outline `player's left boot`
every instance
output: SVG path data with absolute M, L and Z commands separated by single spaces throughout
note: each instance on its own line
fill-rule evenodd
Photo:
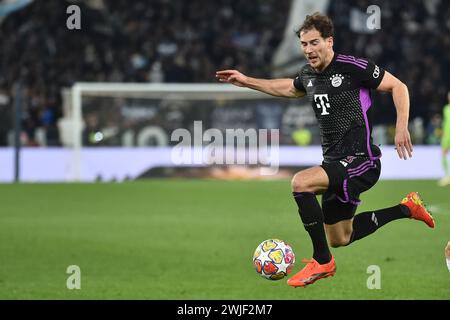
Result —
M 313 258 L 310 260 L 303 260 L 301 261 L 308 264 L 299 272 L 290 278 L 287 282 L 290 286 L 297 287 L 304 287 L 315 282 L 320 279 L 332 276 L 336 273 L 336 266 L 335 261 L 333 255 L 331 261 L 325 264 L 320 264 Z
M 419 220 L 425 222 L 430 228 L 434 228 L 435 224 L 434 220 L 431 214 L 427 210 L 422 200 L 417 192 L 412 192 L 406 196 L 400 203 L 408 207 L 411 214 L 411 219 Z

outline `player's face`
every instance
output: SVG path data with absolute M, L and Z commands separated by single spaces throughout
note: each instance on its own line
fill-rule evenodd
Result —
M 303 52 L 308 60 L 312 67 L 318 70 L 322 70 L 325 66 L 327 59 L 332 51 L 333 38 L 331 37 L 324 39 L 321 35 L 319 31 L 315 29 L 305 31 L 301 32 L 300 36 L 300 40 Z

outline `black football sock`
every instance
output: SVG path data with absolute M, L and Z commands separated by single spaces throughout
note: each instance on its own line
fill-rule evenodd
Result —
M 329 250 L 323 223 L 324 220 L 322 210 L 314 193 L 304 192 L 293 192 L 294 198 L 298 206 L 300 216 L 306 230 L 309 234 L 313 245 L 313 258 L 320 264 L 328 263 L 331 259 L 331 254 Z
M 405 218 L 409 218 L 410 214 L 409 209 L 405 206 L 400 204 L 392 207 L 369 212 L 365 212 L 358 214 L 354 217 L 353 224 L 353 232 L 349 244 L 355 241 L 363 238 L 373 233 L 384 225 L 392 221 L 399 219 Z

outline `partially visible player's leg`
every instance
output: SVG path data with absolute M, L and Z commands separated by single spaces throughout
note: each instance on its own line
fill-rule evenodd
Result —
M 323 222 L 324 220 L 322 210 L 317 200 L 316 195 L 324 192 L 327 190 L 329 182 L 326 172 L 320 167 L 314 167 L 297 173 L 292 180 L 292 187 L 293 195 L 298 206 L 300 216 L 305 228 L 309 234 L 313 244 L 313 259 L 304 261 L 307 265 L 303 269 L 288 280 L 288 284 L 294 287 L 302 287 L 313 283 L 319 279 L 334 275 L 336 270 L 334 259 L 331 254 L 328 246 Z
M 445 254 L 447 265 L 447 266 L 450 273 L 450 241 L 449 241 L 446 246 L 445 249 Z
M 338 200 L 329 200 L 323 204 L 325 219 L 325 229 L 330 246 L 335 248 L 348 245 L 355 241 L 363 238 L 373 233 L 380 228 L 390 222 L 398 219 L 409 218 L 411 217 L 410 213 L 407 207 L 401 204 L 392 207 L 371 211 L 359 213 L 350 219 L 347 219 L 351 212 L 350 210 L 346 209 L 345 204 L 340 204 Z M 337 221 L 329 219 L 339 219 L 339 217 L 346 220 Z
M 399 204 L 391 207 L 360 213 L 355 216 L 356 209 L 360 202 L 359 197 L 360 193 L 367 191 L 376 184 L 379 178 L 381 170 L 381 162 L 377 160 L 353 159 L 345 159 L 343 164 L 341 160 L 324 166 L 329 176 L 334 178 L 329 180 L 338 181 L 337 186 L 331 183 L 329 190 L 322 196 L 322 208 L 324 215 L 325 228 L 329 242 L 332 247 L 344 246 L 370 235 L 383 226 L 392 221 L 405 218 L 412 218 L 423 221 L 433 228 L 434 224 L 431 216 L 426 211 L 420 199 L 416 193 L 411 193 Z
M 448 157 L 447 159 L 449 149 L 447 147 L 443 147 L 442 150 L 442 165 L 444 170 L 445 176 L 449 176 L 448 161 Z
M 294 198 L 298 206 L 300 216 L 306 230 L 309 234 L 313 244 L 313 258 L 321 264 L 329 262 L 331 259 L 331 254 L 329 250 L 323 224 L 324 220 L 322 210 L 318 201 L 317 202 L 316 194 L 322 193 L 328 189 L 328 177 L 325 172 L 321 167 L 313 167 L 299 172 L 292 178 L 292 190 Z
M 355 216 L 352 223 L 352 227 L 353 231 L 347 244 L 346 245 L 350 244 L 367 236 L 373 233 L 380 228 L 390 222 L 400 219 L 409 218 L 410 214 L 408 210 L 405 206 L 399 204 L 392 207 L 365 212 L 360 213 Z
M 390 222 L 400 219 L 409 218 L 419 220 L 425 222 L 429 227 L 434 228 L 434 221 L 432 216 L 426 209 L 422 201 L 416 192 L 412 192 L 403 199 L 400 204 L 391 207 L 370 211 L 360 213 L 354 216 L 357 206 L 356 204 L 347 203 L 343 203 L 338 197 L 331 195 L 327 192 L 322 199 L 322 207 L 324 215 L 325 227 L 326 233 L 331 247 L 346 246 L 369 235 Z
M 371 234 L 389 222 L 399 219 L 410 217 L 408 209 L 402 205 L 398 205 L 393 207 L 365 212 L 354 215 L 357 208 L 357 204 L 347 203 L 342 202 L 337 196 L 328 194 L 323 195 L 322 206 L 325 218 L 325 229 L 330 245 L 334 248 L 347 245 L 355 241 L 363 238 Z M 353 194 L 356 198 L 360 195 Z
M 342 202 L 335 193 L 331 190 L 322 195 L 322 208 L 324 215 L 324 224 L 330 247 L 336 248 L 342 246 L 344 246 L 349 243 L 353 230 L 352 221 L 357 208 L 356 204 Z
M 434 228 L 434 221 L 432 216 L 426 209 L 416 192 L 412 192 L 402 200 L 400 204 L 387 208 L 364 212 L 355 215 L 352 219 L 347 219 L 351 214 L 351 210 L 347 208 L 345 204 L 339 203 L 339 200 L 333 199 L 325 201 L 322 206 L 325 218 L 325 230 L 331 247 L 338 247 L 348 245 L 369 235 L 388 223 L 399 219 L 410 218 L 425 222 L 429 227 Z M 339 217 L 344 220 L 338 221 Z
M 335 248 L 347 245 L 350 241 L 353 230 L 353 226 L 352 225 L 353 219 L 349 219 L 347 220 L 343 220 L 331 225 L 329 224 L 325 224 L 325 228 L 328 240 L 331 247 Z
M 446 142 L 443 141 L 441 145 L 442 147 L 442 167 L 444 171 L 444 177 L 438 181 L 439 186 L 445 186 L 450 185 L 450 177 L 448 163 L 448 154 L 450 147 L 447 145 L 450 145 L 450 142 L 444 141 Z

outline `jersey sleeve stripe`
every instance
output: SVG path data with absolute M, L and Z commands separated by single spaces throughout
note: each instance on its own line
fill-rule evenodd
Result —
M 365 64 L 362 62 L 354 60 L 355 61 L 349 60 L 346 59 L 348 58 L 337 58 L 336 61 L 346 63 L 355 65 L 363 69 L 366 69 L 367 67 L 367 63 Z
M 342 59 L 347 60 L 358 62 L 365 64 L 369 63 L 368 62 L 367 60 L 360 58 L 358 58 L 358 59 L 353 56 L 351 56 L 339 54 L 337 57 L 338 59 Z
M 360 96 L 359 94 L 361 106 L 364 119 L 366 128 L 366 139 L 367 149 L 369 156 L 370 160 L 376 160 L 377 158 L 378 157 L 374 157 L 371 149 L 370 142 L 370 130 L 367 112 L 371 106 L 371 101 L 369 89 L 365 88 L 360 88 Z

